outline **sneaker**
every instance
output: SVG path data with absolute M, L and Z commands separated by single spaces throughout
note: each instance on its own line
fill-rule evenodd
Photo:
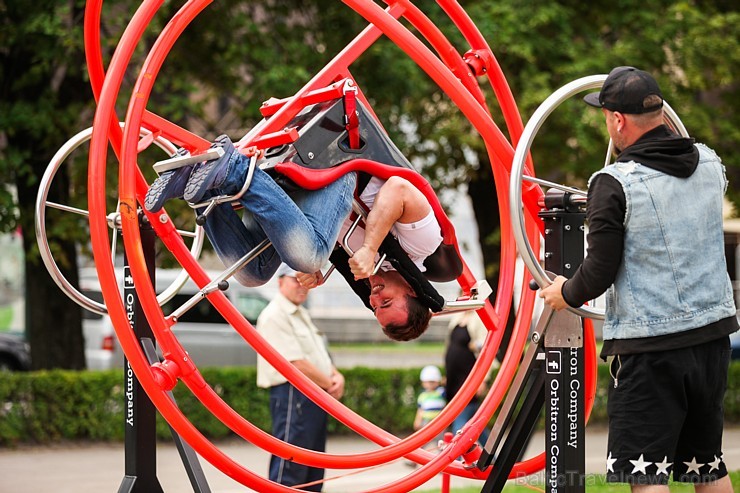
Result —
M 225 135 L 220 135 L 211 147 L 221 147 L 224 152 L 222 156 L 216 159 L 197 164 L 186 183 L 183 196 L 185 200 L 191 203 L 200 203 L 208 191 L 213 189 L 220 188 L 225 181 L 228 170 L 228 163 L 235 149 L 229 137 Z
M 163 172 L 152 184 L 147 192 L 144 203 L 145 210 L 153 213 L 159 211 L 167 200 L 175 198 L 181 198 L 184 193 L 186 185 L 193 169 L 192 165 Z

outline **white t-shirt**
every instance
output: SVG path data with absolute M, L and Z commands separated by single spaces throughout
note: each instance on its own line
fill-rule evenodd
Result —
M 389 231 L 398 241 L 403 250 L 422 272 L 426 270 L 422 262 L 436 250 L 442 240 L 441 229 L 432 209 L 427 216 L 420 220 L 413 223 L 402 223 L 396 222 Z M 378 192 L 385 181 L 373 176 L 359 198 L 368 208 L 372 209 Z M 359 226 L 348 239 L 348 245 L 353 252 L 362 246 L 364 239 L 364 229 Z M 349 218 L 342 225 L 338 241 L 342 244 L 345 235 L 353 223 Z M 384 262 L 382 267 L 387 270 L 393 270 L 388 262 Z

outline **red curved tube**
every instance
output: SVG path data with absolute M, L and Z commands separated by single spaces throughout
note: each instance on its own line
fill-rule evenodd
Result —
M 124 204 L 129 203 L 128 199 L 132 182 L 136 180 L 132 177 L 136 176 L 136 173 L 127 173 L 126 166 L 128 162 L 127 156 L 127 152 L 131 153 L 135 153 L 135 140 L 129 138 L 124 144 L 122 161 L 121 184 L 121 195 L 126 199 L 122 200 Z M 127 245 L 127 251 L 132 250 L 141 250 L 138 248 L 139 239 L 136 230 L 126 233 L 128 242 Z M 136 128 L 136 125 L 131 123 L 132 119 L 135 120 L 132 116 L 133 111 L 129 111 L 129 115 L 126 129 Z M 162 327 L 152 326 L 157 333 L 161 333 L 168 335 L 167 327 Z M 132 266 L 132 272 L 135 278 L 141 274 L 136 274 L 136 266 L 140 264 L 136 260 L 131 260 Z M 124 230 L 127 230 L 127 226 L 133 218 L 129 217 L 124 217 Z M 141 96 L 141 89 L 140 85 L 137 89 L 137 101 Z M 163 347 L 167 345 L 167 338 L 164 337 Z M 198 381 L 196 386 L 201 387 L 203 382 Z M 143 299 L 146 300 L 147 296 L 143 296 Z M 190 373 L 195 375 L 195 370 Z M 419 440 L 423 443 L 427 440 Z M 150 72 L 145 72 L 150 76 Z M 130 177 L 127 181 L 125 177 Z M 135 255 L 130 256 L 134 259 Z M 145 309 L 146 312 L 146 305 L 144 301 Z M 160 317 L 162 313 L 158 313 Z M 135 103 L 132 107 L 135 108 Z M 146 288 L 143 289 L 146 293 Z M 129 132 L 127 136 L 131 134 Z
M 125 160 L 124 159 L 124 161 L 125 161 Z
M 427 180 L 414 170 L 407 168 L 401 168 L 366 159 L 353 159 L 331 168 L 321 169 L 309 169 L 291 162 L 277 163 L 276 170 L 294 181 L 302 188 L 314 190 L 324 187 L 335 181 L 340 177 L 350 172 L 363 171 L 382 179 L 386 180 L 393 176 L 398 176 L 407 180 L 423 193 L 433 210 L 441 228 L 444 243 L 457 246 L 457 242 L 454 227 L 442 207 L 436 194 Z
M 208 296 L 219 311 L 236 321 L 235 327 L 244 338 L 281 370 L 305 393 L 336 416 L 358 422 L 350 424 L 360 433 L 387 447 L 381 451 L 349 457 L 334 457 L 274 443 L 227 407 L 207 386 L 194 365 L 185 364 L 187 357 L 163 318 L 147 276 L 138 233 L 137 204 L 148 188 L 136 164 L 138 128 L 146 124 L 161 130 L 175 142 L 195 150 L 207 147 L 205 141 L 145 110 L 146 100 L 165 56 L 184 28 L 209 1 L 190 1 L 167 27 L 150 54 L 129 106 L 121 146 L 115 145 L 120 133 L 113 107 L 131 54 L 161 1 L 145 1 L 128 26 L 111 62 L 109 75 L 103 70 L 94 18 L 99 23 L 100 1 L 91 1 L 86 14 L 86 48 L 93 91 L 99 101 L 90 153 L 90 207 L 91 234 L 104 296 L 126 355 L 145 389 L 170 424 L 209 461 L 237 480 L 259 486 L 261 491 L 294 491 L 256 476 L 224 456 L 198 433 L 156 384 L 153 374 L 128 326 L 112 268 L 105 217 L 105 152 L 108 139 L 121 156 L 120 190 L 125 244 L 145 312 L 167 357 L 182 364 L 182 380 L 226 422 L 243 436 L 255 439 L 267 448 L 292 453 L 315 465 L 352 467 L 406 454 L 427 464 L 413 474 L 378 491 L 408 491 L 444 469 L 455 474 L 482 477 L 486 475 L 462 470 L 458 464 L 447 465 L 468 447 L 467 440 L 485 426 L 481 419 L 474 419 L 446 453 L 429 460 L 429 455 L 413 451 L 445 427 L 464 406 L 463 399 L 452 402 L 434 423 L 403 441 L 373 426 L 336 403 L 330 402 L 296 370 L 279 356 L 232 307 L 220 292 Z M 449 70 L 395 20 L 404 10 L 433 38 L 435 46 L 445 46 L 446 41 L 430 28 L 422 16 L 405 1 L 394 4 L 385 12 L 370 1 L 354 0 L 345 2 L 374 23 L 305 87 L 306 91 L 327 82 L 334 74 L 347 75 L 349 64 L 375 40 L 381 31 L 402 47 L 451 97 L 481 133 L 491 154 L 501 211 L 508 209 L 505 185 L 513 149 L 492 121 L 485 105 L 469 99 L 474 90 L 450 75 Z M 510 302 L 514 252 L 509 221 L 502 221 L 502 230 L 507 232 L 502 250 L 502 280 L 495 308 L 488 305 L 480 314 L 490 331 L 484 350 L 461 396 L 472 396 L 474 381 L 482 379 L 494 356 L 501 338 L 501 321 L 506 319 Z M 192 257 L 171 224 L 154 221 L 155 230 L 201 287 L 209 281 Z M 288 103 L 260 129 L 264 132 L 299 108 Z M 466 265 L 458 282 L 468 289 L 475 280 Z M 513 357 L 507 357 L 499 375 L 514 375 Z M 529 320 L 530 313 L 517 318 L 518 335 Z M 486 400 L 486 408 L 497 406 L 501 398 L 492 394 Z M 534 297 L 525 293 L 520 310 L 520 316 Z M 457 57 L 447 59 L 449 65 L 459 65 Z M 529 461 L 522 467 L 528 470 Z

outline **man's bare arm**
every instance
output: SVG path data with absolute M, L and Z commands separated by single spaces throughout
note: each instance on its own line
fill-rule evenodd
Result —
M 332 374 L 330 378 L 332 383 L 332 385 L 326 390 L 330 395 L 336 399 L 341 399 L 344 393 L 345 381 L 344 376 L 335 368 L 337 367 L 332 366 Z
M 411 223 L 421 220 L 429 214 L 431 207 L 422 192 L 415 187 L 408 181 L 399 177 L 392 177 L 383 184 L 378 192 L 375 202 L 366 220 L 365 237 L 362 247 L 357 250 L 349 261 L 350 269 L 357 279 L 366 278 L 371 275 L 374 265 L 374 260 L 381 243 L 395 223 Z
M 290 361 L 294 366 L 316 384 L 323 389 L 328 391 L 333 385 L 333 382 L 331 378 L 323 373 L 314 365 L 309 360 L 304 359 Z

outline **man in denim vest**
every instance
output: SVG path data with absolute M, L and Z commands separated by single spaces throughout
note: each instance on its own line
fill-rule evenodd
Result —
M 612 357 L 608 407 L 609 429 L 607 481 L 630 483 L 635 492 L 668 492 L 667 478 L 695 484 L 697 492 L 731 493 L 732 488 L 722 454 L 723 398 L 726 389 L 730 350 L 729 335 L 738 329 L 733 293 L 724 255 L 721 203 L 728 184 L 721 160 L 710 148 L 679 136 L 664 125 L 662 94 L 652 75 L 632 67 L 617 67 L 611 71 L 600 92 L 587 95 L 584 102 L 603 110 L 608 132 L 618 153 L 615 163 L 594 174 L 589 181 L 587 206 L 588 234 L 588 256 L 570 281 L 561 276 L 539 294 L 554 309 L 579 306 L 607 291 L 602 358 Z

